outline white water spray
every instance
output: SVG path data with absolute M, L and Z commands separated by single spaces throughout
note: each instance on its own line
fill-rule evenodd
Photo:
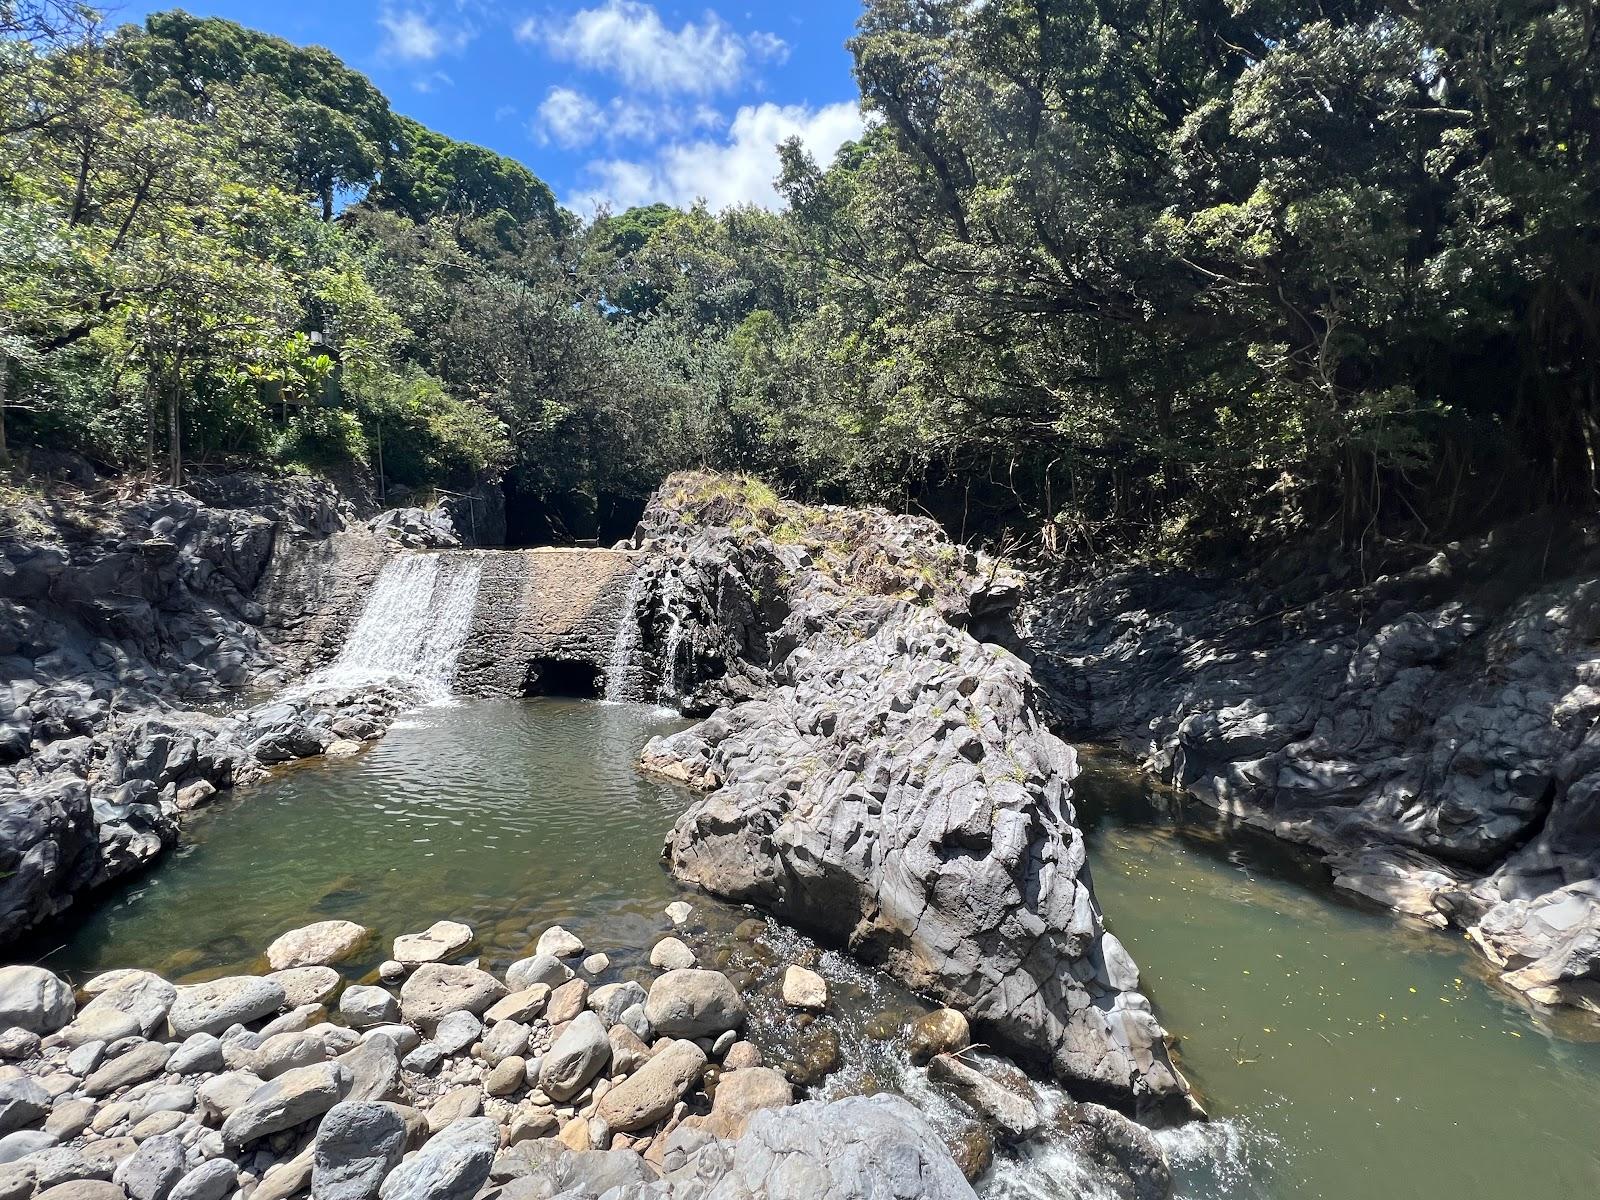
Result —
M 641 699 L 639 653 L 642 640 L 638 611 L 644 597 L 645 573 L 637 569 L 633 575 L 619 617 L 617 629 L 610 648 L 605 674 L 604 700 L 612 703 L 634 701 Z
M 383 566 L 354 629 L 334 662 L 311 677 L 309 686 L 356 686 L 397 678 L 416 686 L 429 701 L 441 702 L 450 698 L 458 657 L 469 632 L 482 572 L 483 556 L 476 551 L 435 553 L 401 553 Z

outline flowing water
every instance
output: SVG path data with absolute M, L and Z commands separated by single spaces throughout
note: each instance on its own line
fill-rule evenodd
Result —
M 307 686 L 359 686 L 397 677 L 413 683 L 425 698 L 439 703 L 449 697 L 459 655 L 469 633 L 484 563 L 482 551 L 402 552 L 387 560 L 372 588 L 359 619 L 336 660 L 307 680 Z
M 1322 873 L 1270 839 L 1167 804 L 1113 759 L 1092 756 L 1076 791 L 1089 831 L 1094 879 L 1110 923 L 1144 967 L 1144 985 L 1181 1044 L 1181 1063 L 1216 1119 L 1162 1135 L 1188 1200 L 1384 1197 L 1420 1200 L 1488 1200 L 1528 1192 L 1567 1198 L 1600 1194 L 1600 1045 L 1552 1035 L 1479 979 L 1455 938 L 1403 928 L 1330 893 Z M 615 960 L 610 978 L 638 973 L 649 947 L 667 928 L 661 909 L 680 894 L 659 865 L 661 837 L 691 797 L 636 773 L 633 760 L 646 737 L 683 723 L 647 706 L 538 699 L 465 703 L 421 710 L 353 761 L 311 763 L 228 799 L 189 823 L 185 848 L 87 910 L 43 963 L 76 976 L 130 964 L 189 979 L 262 966 L 261 952 L 277 933 L 312 920 L 341 916 L 376 927 L 382 939 L 347 969 L 352 978 L 371 971 L 394 935 L 452 916 L 474 925 L 490 966 L 523 956 L 546 925 L 559 921 Z M 907 1091 L 946 1122 L 956 1111 L 905 1064 L 893 1034 L 921 1006 L 883 979 L 786 932 L 696 895 L 695 925 L 708 962 L 729 969 L 752 997 L 758 1035 L 771 1061 L 812 1061 L 837 1047 L 845 1067 L 819 1085 L 825 1094 L 891 1088 Z M 997 1166 L 980 1189 L 986 1200 L 1095 1200 L 1072 1157 L 1049 1145 Z M 811 961 L 835 984 L 835 1012 L 800 1030 L 767 995 L 786 961 Z

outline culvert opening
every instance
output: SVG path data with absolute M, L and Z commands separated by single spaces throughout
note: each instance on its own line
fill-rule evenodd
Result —
M 577 698 L 600 698 L 604 693 L 604 672 L 602 668 L 586 661 L 556 658 L 541 658 L 530 661 L 523 683 L 523 694 L 530 696 L 559 696 Z

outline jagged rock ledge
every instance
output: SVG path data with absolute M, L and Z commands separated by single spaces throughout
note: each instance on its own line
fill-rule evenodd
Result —
M 402 684 L 296 690 L 249 708 L 248 692 L 270 693 L 334 653 L 391 545 L 459 543 L 447 520 L 420 510 L 368 517 L 327 480 L 236 475 L 199 477 L 183 488 L 100 481 L 85 467 L 76 473 L 83 486 L 8 491 L 0 537 L 0 895 L 0 941 L 8 941 L 62 911 L 81 894 L 151 862 L 176 843 L 182 816 L 227 788 L 259 779 L 273 766 L 314 755 L 350 753 L 379 735 L 416 698 Z
M 1128 953 L 1102 925 L 1071 800 L 1075 753 L 1043 726 L 1028 666 L 993 641 L 1019 594 L 1019 579 L 948 541 L 931 521 L 871 511 L 810 508 L 781 501 L 751 482 L 688 474 L 670 479 L 648 507 L 635 542 L 647 555 L 638 603 L 647 628 L 670 608 L 673 633 L 661 673 L 699 708 L 716 699 L 732 701 L 690 730 L 648 744 L 642 765 L 708 790 L 669 834 L 664 855 L 677 877 L 832 938 L 922 993 L 968 1014 L 982 1039 L 1049 1071 L 1077 1093 L 1155 1118 L 1182 1119 L 1196 1112 Z
M 1402 556 L 1364 584 L 1345 563 L 1328 569 L 1287 561 L 1245 580 L 1140 566 L 1042 591 L 1026 628 L 1039 676 L 1051 690 L 1069 735 L 1118 742 L 1156 775 L 1230 816 L 1313 848 L 1326 858 L 1336 885 L 1436 927 L 1457 926 L 1500 969 L 1503 982 L 1536 1003 L 1600 1010 L 1600 551 L 1598 531 L 1543 516 L 1406 561 Z

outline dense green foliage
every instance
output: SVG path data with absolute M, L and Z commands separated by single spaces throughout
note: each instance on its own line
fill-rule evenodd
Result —
M 784 147 L 785 212 L 637 209 L 580 225 L 521 165 L 420 128 L 334 57 L 222 23 L 169 13 L 103 37 L 59 5 L 0 0 L 7 60 L 0 72 L 0 332 L 14 430 L 127 466 L 181 442 L 203 460 L 374 461 L 404 483 L 508 471 L 531 493 L 640 494 L 672 468 L 702 464 L 758 472 L 803 495 L 926 507 L 966 533 L 1008 523 L 1061 550 L 1193 550 L 1320 530 L 1352 544 L 1395 529 L 1436 537 L 1536 504 L 1592 507 L 1600 488 L 1600 69 L 1600 8 L 1588 3 L 1438 0 L 1421 7 L 1335 0 L 868 0 L 852 49 L 870 131 L 825 168 Z

